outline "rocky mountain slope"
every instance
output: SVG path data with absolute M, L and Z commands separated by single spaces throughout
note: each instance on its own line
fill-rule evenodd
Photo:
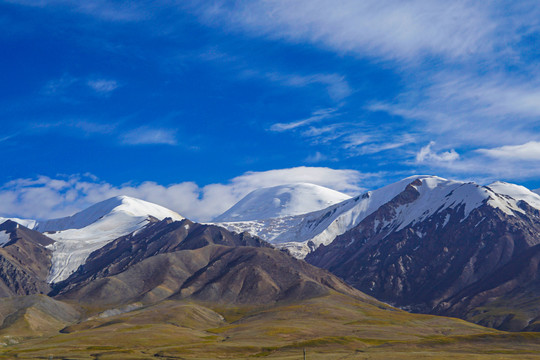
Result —
M 165 298 L 180 299 L 190 298 L 200 301 L 249 304 L 270 303 L 286 300 L 299 300 L 327 294 L 330 290 L 346 293 L 352 296 L 365 297 L 358 291 L 346 285 L 330 273 L 293 258 L 286 253 L 272 248 L 269 244 L 246 233 L 235 234 L 217 226 L 196 224 L 188 220 L 177 222 L 167 219 L 148 226 L 139 232 L 118 239 L 95 251 L 81 268 L 64 281 L 56 285 L 57 298 L 95 304 L 118 305 L 134 302 L 151 303 Z
M 363 219 L 352 229 L 339 236 L 329 245 L 320 247 L 305 259 L 312 264 L 328 269 L 359 289 L 379 299 L 413 311 L 447 313 L 460 317 L 467 317 L 467 313 L 457 309 L 463 298 L 471 296 L 470 289 L 483 289 L 487 281 L 501 283 L 502 269 L 514 261 L 517 267 L 522 267 L 527 262 L 515 260 L 531 251 L 540 241 L 540 197 L 523 187 L 504 183 L 495 183 L 489 186 L 482 186 L 427 176 L 419 176 L 406 179 L 403 190 Z M 511 272 L 517 276 L 523 269 Z M 513 276 L 513 281 L 524 283 Z M 499 288 L 498 295 L 505 294 Z M 470 291 L 462 293 L 468 286 Z M 449 298 L 454 305 L 448 305 Z
M 23 339 L 32 337 L 53 336 L 58 334 L 60 330 L 80 320 L 81 316 L 80 310 L 75 306 L 59 301 L 53 299 L 45 295 L 35 295 L 7 297 L 3 298 L 0 302 L 0 344 L 4 346 L 12 343 L 16 343 Z
M 5 297 L 19 295 L 37 294 L 50 292 L 50 288 L 46 281 L 51 263 L 52 253 L 46 246 L 52 245 L 54 241 L 38 232 L 27 228 L 10 220 L 8 220 L 0 224 L 0 297 Z
M 536 245 L 522 252 L 507 263 L 488 276 L 469 285 L 436 307 L 433 313 L 460 317 L 482 325 L 510 331 L 540 331 L 540 245 Z

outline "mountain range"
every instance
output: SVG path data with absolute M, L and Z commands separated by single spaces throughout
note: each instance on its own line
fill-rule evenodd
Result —
M 293 184 L 255 190 L 211 223 L 196 223 L 169 209 L 141 200 L 123 196 L 106 200 L 69 217 L 44 221 L 0 218 L 0 294 L 9 306 L 0 307 L 0 335 L 25 328 L 17 342 L 62 331 L 67 334 L 92 331 L 103 325 L 102 320 L 114 316 L 135 321 L 131 315 L 168 304 L 196 304 L 198 314 L 215 326 L 225 326 L 220 312 L 234 307 L 256 311 L 251 316 L 264 317 L 260 311 L 296 304 L 319 303 L 314 299 L 327 299 L 332 304 L 346 302 L 358 307 L 377 307 L 382 318 L 416 316 L 402 311 L 457 317 L 491 328 L 514 331 L 540 331 L 540 283 L 538 265 L 540 261 L 540 195 L 521 186 L 498 181 L 486 186 L 431 176 L 413 176 L 382 188 L 353 197 L 312 184 Z
M 460 317 L 488 326 L 510 330 L 536 329 L 540 314 L 530 302 L 539 296 L 526 283 L 534 282 L 536 271 L 533 253 L 540 241 L 539 223 L 540 195 L 521 186 L 500 182 L 482 186 L 472 183 L 453 181 L 431 176 L 414 176 L 385 187 L 344 201 L 324 209 L 305 214 L 246 221 L 224 222 L 218 224 L 234 231 L 247 231 L 290 251 L 293 255 L 319 267 L 326 268 L 360 290 L 388 303 L 412 311 Z

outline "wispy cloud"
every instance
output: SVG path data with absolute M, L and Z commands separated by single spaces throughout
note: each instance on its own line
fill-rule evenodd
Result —
M 345 137 L 342 147 L 348 151 L 349 156 L 358 156 L 375 154 L 386 151 L 400 148 L 413 143 L 416 141 L 412 135 L 408 134 L 390 134 L 383 129 L 377 130 L 371 130 L 368 132 L 354 132 Z
M 305 117 L 278 118 L 272 126 L 265 122 L 264 127 L 274 132 L 297 134 L 308 145 L 317 145 L 305 153 L 316 153 L 308 159 L 325 162 L 323 152 L 330 159 L 339 152 L 340 157 L 363 156 L 393 151 L 388 160 L 416 168 L 445 169 L 449 172 L 495 174 L 494 165 L 505 167 L 496 171 L 531 176 L 536 170 L 527 168 L 525 163 L 537 158 L 538 120 L 540 113 L 540 81 L 537 62 L 537 38 L 540 31 L 540 8 L 535 0 L 525 0 L 516 2 L 459 0 L 455 1 L 431 0 L 364 0 L 253 0 L 227 1 L 223 0 L 168 2 L 157 5 L 147 2 L 117 2 L 94 0 L 75 3 L 67 0 L 9 0 L 14 3 L 79 14 L 93 18 L 83 26 L 95 25 L 95 20 L 117 22 L 122 26 L 127 22 L 140 22 L 141 33 L 148 32 L 171 45 L 177 44 L 178 17 L 194 15 L 211 29 L 220 30 L 220 40 L 226 38 L 242 46 L 205 44 L 195 61 L 212 61 L 228 67 L 225 72 L 235 77 L 269 83 L 314 94 L 320 93 L 329 98 L 330 104 L 320 104 L 328 99 L 311 97 L 316 104 L 303 105 Z M 81 89 L 95 99 L 95 94 L 111 94 L 118 88 L 119 83 L 105 74 L 92 78 L 82 75 L 80 79 L 67 74 L 44 85 L 40 95 L 73 101 L 72 93 Z M 142 127 L 138 123 L 108 132 L 119 144 L 130 145 L 159 144 L 174 145 L 179 143 L 176 132 L 164 128 Z M 277 56 L 291 45 L 315 58 L 308 71 L 301 61 L 312 61 L 297 54 L 281 62 L 253 60 L 249 40 L 262 39 Z M 389 84 L 370 93 L 373 77 L 362 78 L 366 63 L 377 71 L 390 73 Z M 166 59 L 161 63 L 150 55 L 146 58 L 161 66 L 168 61 L 170 68 L 179 69 L 178 58 L 165 50 Z M 90 123 L 69 126 L 88 126 L 87 133 L 92 133 Z M 305 109 L 328 108 L 310 113 Z M 210 43 L 218 37 L 209 33 Z M 142 47 L 133 52 L 143 54 Z M 177 54 L 180 47 L 172 46 Z M 365 101 L 372 101 L 366 108 Z
M 328 157 L 320 152 L 318 151 L 313 154 L 307 157 L 305 160 L 307 163 L 317 163 L 321 162 L 329 160 L 328 159 Z
M 452 150 L 434 152 L 431 145 L 408 153 L 410 157 L 423 156 L 422 164 L 453 161 L 455 166 L 463 163 L 461 148 L 500 147 L 517 140 L 534 141 L 538 130 L 537 120 L 540 113 L 540 81 L 536 67 L 525 60 L 534 45 L 526 41 L 527 37 L 537 36 L 540 29 L 539 10 L 535 1 L 524 1 L 519 3 L 458 1 L 451 2 L 419 0 L 407 1 L 300 0 L 293 3 L 283 0 L 229 2 L 215 0 L 210 3 L 201 1 L 192 1 L 189 6 L 206 24 L 255 37 L 295 44 L 309 44 L 341 54 L 345 54 L 380 62 L 400 75 L 405 88 L 399 96 L 391 100 L 378 100 L 363 108 L 374 113 L 382 111 L 405 119 L 404 133 L 416 133 L 416 140 L 400 139 L 400 135 L 391 130 L 387 139 L 377 130 L 378 124 L 365 121 L 360 127 L 355 120 L 338 119 L 331 125 L 325 124 L 319 125 L 307 119 L 286 123 L 275 124 L 273 130 L 287 130 L 310 126 L 299 134 L 318 144 L 327 141 L 334 144 L 337 140 L 348 153 L 371 154 L 433 139 L 444 148 Z M 305 84 L 308 79 L 299 80 L 298 84 Z M 284 81 L 278 76 L 275 81 Z
M 34 130 L 38 130 L 67 129 L 72 129 L 81 131 L 84 135 L 103 134 L 111 134 L 117 129 L 118 125 L 110 122 L 106 123 L 95 122 L 87 120 L 58 120 L 60 121 L 44 122 L 35 122 L 30 125 L 29 129 Z
M 268 81 L 286 87 L 298 88 L 321 87 L 325 90 L 331 100 L 335 102 L 340 103 L 354 93 L 345 75 L 333 72 L 306 73 L 304 68 L 297 72 L 292 72 L 281 70 L 273 63 L 271 67 L 252 64 L 252 61 L 237 54 L 230 54 L 216 47 L 211 47 L 197 53 L 184 56 L 187 57 L 219 64 L 228 68 L 233 69 L 233 73 L 238 75 L 242 79 L 258 79 Z
M 328 124 L 330 125 L 317 126 L 319 127 L 313 126 L 309 126 L 306 130 L 302 131 L 301 135 L 305 137 L 316 138 L 324 142 L 336 139 L 336 136 L 340 136 L 342 134 L 336 135 L 341 124 Z
M 73 102 L 79 102 L 88 94 L 88 90 L 101 95 L 108 95 L 119 87 L 118 81 L 111 79 L 97 78 L 91 78 L 86 80 L 83 78 L 73 76 L 65 73 L 62 77 L 48 81 L 41 89 L 41 94 L 51 98 L 56 98 L 62 101 Z
M 400 95 L 395 103 L 376 103 L 367 107 L 372 111 L 382 111 L 420 122 L 412 124 L 419 131 L 440 137 L 440 141 L 457 146 L 464 144 L 489 145 L 500 145 L 511 142 L 516 138 L 531 140 L 536 137 L 534 127 L 540 114 L 540 79 L 533 78 L 517 80 L 504 74 L 492 75 L 487 77 L 467 76 L 444 72 L 431 77 L 432 84 L 422 84 L 426 88 L 420 89 L 413 87 Z
M 103 79 L 94 79 L 96 80 L 91 80 L 87 81 L 87 85 L 91 88 L 96 92 L 102 94 L 107 94 L 113 91 L 118 88 L 119 85 L 118 85 L 117 81 L 113 80 Z
M 50 80 L 45 84 L 41 90 L 41 94 L 49 96 L 64 96 L 67 90 L 73 85 L 78 82 L 79 79 L 68 74 L 64 74 L 62 77 L 55 79 Z
M 136 2 L 116 2 L 105 0 L 91 0 L 76 2 L 65 0 L 6 0 L 6 2 L 27 6 L 46 8 L 47 7 L 60 7 L 94 17 L 107 21 L 120 22 L 130 22 L 143 20 L 149 16 L 148 8 Z
M 334 73 L 324 73 L 306 74 L 290 73 L 275 71 L 262 71 L 258 69 L 244 65 L 240 65 L 241 70 L 240 73 L 243 78 L 253 78 L 262 79 L 288 87 L 299 88 L 305 88 L 311 86 L 322 86 L 330 98 L 334 101 L 338 103 L 350 96 L 353 92 L 345 76 Z
M 177 145 L 176 130 L 172 129 L 165 129 L 146 127 L 141 127 L 129 131 L 121 136 L 123 144 L 134 145 L 149 145 L 153 144 L 164 145 Z
M 286 123 L 279 123 L 273 124 L 270 128 L 271 131 L 280 132 L 291 130 L 301 127 L 333 117 L 337 115 L 337 109 L 333 108 L 329 108 L 327 109 L 323 109 L 314 111 L 309 118 L 297 121 Z
M 7 135 L 0 137 L 0 143 L 3 142 L 7 141 L 17 136 L 18 134 L 19 133 L 15 133 L 13 134 Z
M 314 84 L 319 84 L 325 86 L 330 97 L 331 98 L 336 101 L 341 101 L 351 95 L 352 91 L 344 76 L 336 74 L 313 74 L 309 75 L 287 74 L 273 72 L 271 73 L 266 73 L 265 76 L 269 80 L 280 83 L 287 86 L 298 87 L 303 87 Z
M 397 149 L 409 144 L 409 141 L 405 141 L 401 139 L 389 139 L 389 142 L 381 142 L 369 144 L 361 147 L 356 151 L 356 155 L 363 155 L 376 154 L 384 151 Z
M 345 139 L 343 146 L 346 149 L 350 149 L 358 147 L 364 145 L 369 142 L 372 138 L 372 136 L 362 132 L 359 133 L 357 132 L 347 136 Z
M 447 174 L 444 176 L 459 178 L 466 178 L 482 183 L 488 183 L 497 180 L 514 181 L 518 182 L 533 179 L 537 179 L 540 175 L 540 168 L 534 165 L 540 158 L 540 143 L 532 142 L 520 145 L 505 146 L 488 149 L 478 149 L 461 155 L 454 149 L 441 149 L 437 151 L 432 148 L 436 143 L 431 142 L 416 153 L 415 160 L 410 163 L 421 170 Z
M 85 137 L 101 137 L 106 138 L 119 146 L 170 145 L 178 145 L 177 130 L 173 128 L 156 127 L 148 125 L 135 127 L 128 122 L 123 121 L 113 122 L 108 121 L 72 120 L 65 120 L 38 122 L 31 123 L 26 130 L 32 132 L 55 132 L 60 134 L 64 133 L 70 136 L 75 135 Z
M 206 23 L 213 25 L 217 24 L 253 35 L 285 40 L 293 43 L 310 42 L 343 53 L 353 53 L 360 56 L 368 56 L 409 61 L 420 56 L 440 56 L 452 58 L 467 58 L 473 53 L 486 53 L 496 46 L 497 23 L 492 20 L 489 6 L 482 3 L 467 1 L 435 1 L 417 0 L 404 2 L 400 1 L 306 0 L 291 2 L 286 0 L 226 2 L 217 0 L 210 3 L 206 1 L 195 1 L 195 9 Z

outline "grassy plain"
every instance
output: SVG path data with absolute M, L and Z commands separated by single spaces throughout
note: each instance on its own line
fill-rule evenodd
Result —
M 221 359 L 302 359 L 303 349 L 307 351 L 307 359 L 485 359 L 540 359 L 540 333 L 509 333 L 486 328 L 457 319 L 407 313 L 376 302 L 362 301 L 336 293 L 326 296 L 315 298 L 298 303 L 283 303 L 265 307 L 242 306 L 229 307 L 221 305 L 175 301 L 167 301 L 119 315 L 103 317 L 88 314 L 87 320 L 45 334 L 21 333 L 21 321 L 36 322 L 35 314 L 27 318 L 23 315 L 17 323 L 17 336 L 10 336 L 9 328 L 3 329 L 0 337 L 5 345 L 0 350 L 0 359 Z M 97 309 L 85 309 L 93 313 Z M 26 328 L 33 328 L 30 322 Z

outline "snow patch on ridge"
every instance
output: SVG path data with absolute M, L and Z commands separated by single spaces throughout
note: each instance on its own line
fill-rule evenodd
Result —
M 13 218 L 8 218 L 0 217 L 0 224 L 4 223 L 6 221 L 10 220 L 17 223 L 30 229 L 33 229 L 37 223 L 36 220 L 27 219 Z
M 396 209 L 397 214 L 395 218 L 392 222 L 399 225 L 395 231 L 399 231 L 411 224 L 420 222 L 428 218 L 441 211 L 448 209 L 455 209 L 460 206 L 464 206 L 464 214 L 463 219 L 467 218 L 472 210 L 482 205 L 490 197 L 486 189 L 473 183 L 466 183 L 444 179 L 436 177 L 428 177 L 426 178 L 421 178 L 421 185 L 417 186 L 413 185 L 416 188 L 420 195 L 415 201 L 401 206 Z
M 6 231 L 0 231 L 0 246 L 2 247 L 6 245 L 10 240 L 10 233 L 9 233 Z

